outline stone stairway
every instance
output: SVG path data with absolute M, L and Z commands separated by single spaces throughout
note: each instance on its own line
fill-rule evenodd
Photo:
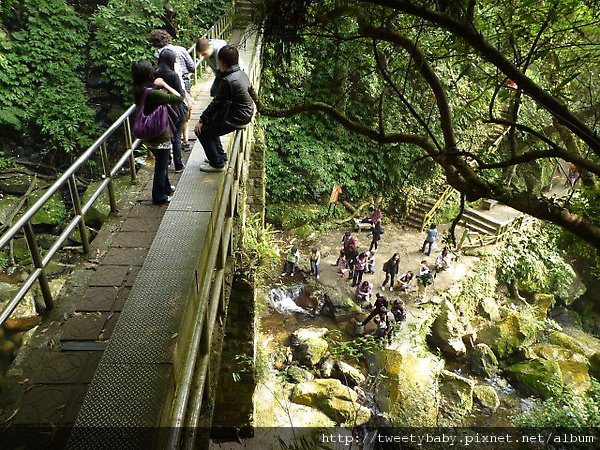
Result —
M 501 222 L 494 218 L 468 207 L 464 211 L 461 220 L 458 224 L 469 230 L 481 234 L 491 236 L 495 236 L 499 234 L 504 223 Z

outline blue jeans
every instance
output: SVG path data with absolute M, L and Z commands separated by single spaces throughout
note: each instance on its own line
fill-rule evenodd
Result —
M 207 123 L 202 126 L 200 134 L 197 136 L 203 148 L 211 166 L 215 168 L 220 168 L 224 167 L 227 160 L 227 155 L 223 149 L 220 137 L 233 131 L 237 129 L 236 128 L 225 123 Z
M 176 131 L 174 135 L 173 135 L 171 139 L 173 154 L 174 165 L 176 170 L 183 169 L 184 165 L 182 161 L 182 140 L 181 138 L 184 121 L 180 120 L 177 125 Z
M 168 176 L 168 170 L 171 147 L 171 142 L 161 144 L 155 148 L 150 147 L 155 159 L 153 182 L 152 189 L 152 200 L 154 204 L 161 204 L 166 203 L 168 199 L 167 197 L 171 195 L 171 185 Z
M 429 251 L 425 254 L 429 256 L 431 253 L 432 246 L 434 242 L 430 242 L 426 240 L 425 240 L 422 247 L 422 253 L 425 253 L 425 249 L 427 245 L 429 246 L 428 250 Z
M 312 275 L 319 276 L 320 272 L 320 267 L 318 263 L 316 261 L 310 260 L 311 272 Z

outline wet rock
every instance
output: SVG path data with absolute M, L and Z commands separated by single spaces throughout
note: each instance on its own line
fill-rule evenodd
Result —
M 532 328 L 527 326 L 523 319 L 515 314 L 511 314 L 500 321 L 489 324 L 480 329 L 478 333 L 477 343 L 484 343 L 490 346 L 499 359 L 506 358 L 516 351 L 524 344 L 533 340 L 533 333 Z
M 310 381 L 314 379 L 314 375 L 306 369 L 301 368 L 297 366 L 290 366 L 287 371 L 287 375 L 289 380 L 294 383 L 300 383 L 306 381 Z
M 497 321 L 501 318 L 499 310 L 497 303 L 495 299 L 490 297 L 485 297 L 479 302 L 478 309 L 478 314 L 483 317 L 492 321 Z
M 339 380 L 344 384 L 350 387 L 354 387 L 364 382 L 365 381 L 365 377 L 360 370 L 344 362 L 340 361 L 336 361 L 332 372 L 331 376 Z
M 485 344 L 477 344 L 473 349 L 471 356 L 471 368 L 474 373 L 482 375 L 488 378 L 491 378 L 496 375 L 498 368 L 498 362 L 496 357 L 491 348 Z
M 292 334 L 291 341 L 294 352 L 295 359 L 302 364 L 311 368 L 317 365 L 327 353 L 328 349 L 328 342 L 323 338 L 329 330 L 326 328 L 309 327 L 300 329 Z
M 466 378 L 449 371 L 443 370 L 440 375 L 440 391 L 442 402 L 442 407 L 464 414 L 472 409 L 473 405 L 473 393 L 475 382 Z
M 443 367 L 443 361 L 430 354 L 404 353 L 390 349 L 385 349 L 378 353 L 379 358 L 376 365 L 369 365 L 370 372 L 376 375 L 381 371 L 384 376 L 375 395 L 375 399 L 382 411 L 388 413 L 390 420 L 394 426 L 405 426 L 409 424 L 413 426 L 436 426 L 438 411 L 437 404 L 437 375 Z
M 458 357 L 463 356 L 466 352 L 466 347 L 462 339 L 462 337 L 465 332 L 464 327 L 459 320 L 454 307 L 452 303 L 445 299 L 441 305 L 440 311 L 432 325 L 428 340 L 431 344 L 439 348 L 445 354 L 451 357 Z
M 11 195 L 19 196 L 23 196 L 28 190 L 33 180 L 33 176 L 28 174 L 18 173 L 20 172 L 11 173 L 9 177 L 5 177 L 5 175 L 0 177 L 0 192 Z
M 334 421 L 344 426 L 357 426 L 365 423 L 370 420 L 371 414 L 370 410 L 357 403 L 358 396 L 355 391 L 343 385 L 339 380 L 331 379 L 316 379 L 312 381 L 303 382 L 295 386 L 290 398 L 293 402 L 315 408 L 323 412 Z
M 13 319 L 18 320 L 32 318 L 37 318 L 36 306 L 35 304 L 33 290 L 30 290 L 17 306 L 11 315 L 9 320 Z M 19 290 L 19 286 L 14 284 L 0 282 L 0 311 L 9 303 Z
M 323 362 L 320 367 L 320 371 L 322 378 L 331 378 L 333 369 L 334 369 L 335 364 L 335 360 L 331 359 L 332 358 L 328 358 L 323 361 Z
M 513 385 L 521 392 L 526 395 L 533 395 L 538 396 L 544 399 L 561 394 L 563 390 L 563 379 L 559 364 L 555 361 L 551 361 L 540 358 L 535 359 L 512 365 L 504 369 L 505 373 Z
M 564 327 L 569 327 L 581 329 L 582 327 L 582 322 L 579 314 L 575 311 L 563 307 L 552 309 L 550 314 L 551 318 Z
M 565 386 L 569 387 L 575 394 L 582 394 L 588 390 L 591 385 L 591 380 L 588 371 L 588 362 L 584 355 L 569 350 L 556 345 L 548 344 L 539 344 L 532 348 L 533 352 L 538 356 L 551 361 L 555 361 L 559 364 Z
M 497 393 L 493 387 L 489 386 L 481 385 L 474 386 L 473 395 L 474 400 L 482 406 L 491 410 L 494 411 L 500 406 L 500 401 Z
M 4 225 L 8 227 L 15 221 L 10 219 L 12 215 L 13 217 L 14 210 L 17 206 L 19 199 L 18 197 L 7 195 L 5 195 L 0 198 L 0 224 Z

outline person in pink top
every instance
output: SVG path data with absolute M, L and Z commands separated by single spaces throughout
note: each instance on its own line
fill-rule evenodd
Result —
M 355 261 L 352 286 L 357 286 L 362 282 L 362 278 L 365 271 L 368 259 L 367 253 L 363 252 L 358 255 Z
M 363 281 L 357 288 L 355 294 L 356 298 L 359 302 L 364 300 L 369 301 L 371 295 L 372 289 L 372 284 L 367 281 Z

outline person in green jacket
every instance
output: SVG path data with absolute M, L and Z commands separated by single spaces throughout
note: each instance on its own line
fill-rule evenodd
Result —
M 154 72 L 150 63 L 146 61 L 139 61 L 132 64 L 132 91 L 136 106 L 140 106 L 145 89 L 149 89 L 145 102 L 145 113 L 150 113 L 160 105 L 181 103 L 185 100 L 176 90 L 171 87 L 161 78 L 155 78 Z M 171 130 L 167 127 L 164 132 L 155 138 L 144 140 L 144 144 L 150 149 L 155 158 L 154 173 L 152 191 L 152 200 L 154 204 L 162 204 L 169 203 L 174 189 L 171 185 L 168 176 L 169 159 L 172 147 L 171 138 Z
M 283 270 L 281 276 L 288 275 L 294 276 L 295 268 L 299 261 L 300 256 L 299 251 L 297 246 L 292 246 L 288 251 L 286 255 L 286 259 Z

